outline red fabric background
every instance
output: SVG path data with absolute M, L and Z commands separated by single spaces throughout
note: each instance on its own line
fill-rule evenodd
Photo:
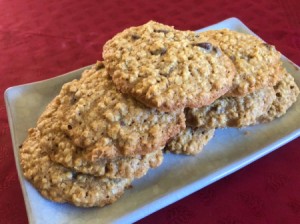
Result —
M 194 30 L 220 21 L 229 17 L 238 17 L 257 34 L 270 43 L 276 45 L 277 49 L 296 63 L 300 65 L 300 2 L 296 0 L 247 0 L 233 1 L 229 0 L 205 1 L 188 0 L 184 1 L 176 0 L 162 1 L 158 0 L 146 1 L 133 0 L 129 1 L 115 1 L 103 0 L 77 1 L 65 0 L 57 1 L 35 0 L 1 0 L 0 8 L 0 143 L 0 223 L 28 223 L 22 195 L 16 171 L 10 135 L 3 96 L 4 90 L 11 86 L 46 79 L 94 63 L 97 59 L 101 59 L 101 53 L 104 42 L 118 32 L 127 27 L 144 23 L 151 19 L 175 26 L 180 29 L 189 29 Z M 299 175 L 300 165 L 299 138 L 238 172 L 207 187 L 178 202 L 171 205 L 141 220 L 137 223 L 211 223 L 222 224 L 255 223 L 300 223 L 300 180 Z

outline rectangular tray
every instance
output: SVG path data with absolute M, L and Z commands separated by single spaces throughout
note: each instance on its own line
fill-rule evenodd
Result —
M 59 92 L 62 85 L 67 82 L 79 77 L 84 68 L 63 75 L 43 81 L 12 87 L 6 90 L 5 96 L 16 164 L 30 223 L 74 223 L 83 223 L 87 224 L 94 223 L 132 223 L 204 187 L 230 174 L 269 153 L 300 135 L 300 100 L 295 103 L 285 116 L 270 123 L 241 129 L 230 128 L 216 131 L 214 138 L 206 147 L 203 153 L 196 156 L 187 156 L 166 154 L 163 164 L 159 168 L 152 170 L 144 177 L 133 182 L 133 188 L 126 191 L 123 197 L 114 204 L 101 208 L 78 208 L 71 205 L 54 203 L 43 198 L 24 178 L 20 169 L 18 149 L 27 135 L 27 129 L 36 125 L 36 121 L 47 105 Z M 236 18 L 231 18 L 200 30 L 228 28 L 242 32 L 255 34 Z M 300 74 L 299 67 L 283 56 L 282 61 L 287 70 L 294 76 L 298 86 L 300 86 Z

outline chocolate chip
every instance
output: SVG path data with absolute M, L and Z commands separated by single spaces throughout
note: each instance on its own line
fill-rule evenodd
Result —
M 229 58 L 233 61 L 237 60 L 235 59 L 237 58 L 233 55 L 232 54 Z
M 73 171 L 72 174 L 72 179 L 76 179 L 78 175 L 77 173 Z
M 220 56 L 222 54 L 222 50 L 221 52 L 220 48 L 214 46 L 213 48 L 213 52 L 218 56 Z
M 161 53 L 159 54 L 163 55 L 168 51 L 166 50 L 168 49 L 165 48 L 161 49 Z
M 72 105 L 76 103 L 77 99 L 77 98 L 73 95 L 70 100 L 70 104 Z
M 22 143 L 20 146 L 19 144 L 19 148 L 22 148 Z
M 254 56 L 250 55 L 241 55 L 240 58 L 243 59 L 244 59 L 249 62 L 253 57 L 254 59 Z
M 135 34 L 134 33 L 131 37 L 133 41 L 134 40 L 140 39 L 140 36 Z
M 72 127 L 73 126 L 69 125 L 67 126 L 70 131 L 72 128 Z
M 105 68 L 104 63 L 100 62 L 97 62 L 95 66 L 95 70 L 99 70 L 104 68 L 104 66 Z
M 105 166 L 105 171 L 103 172 L 107 173 L 111 170 L 110 169 L 108 166 Z M 108 196 L 107 195 L 107 197 L 108 197 Z
M 77 154 L 82 154 L 84 150 L 84 149 L 80 147 L 76 147 L 75 149 Z
M 219 106 L 215 105 L 211 108 L 211 111 L 216 112 L 218 111 L 218 107 Z
M 188 112 L 184 114 L 186 115 L 186 122 L 189 126 L 190 127 L 196 127 L 200 124 L 199 123 L 196 117 L 192 115 Z
M 161 29 L 155 29 L 154 32 L 162 33 L 167 34 L 169 31 Z
M 207 42 L 203 42 L 201 43 L 197 43 L 193 44 L 193 46 L 197 46 L 204 49 L 208 51 L 211 51 L 213 48 L 212 44 Z
M 161 49 L 157 49 L 153 51 L 151 51 L 152 56 L 153 55 L 164 55 L 167 51 L 167 49 L 165 48 L 159 48 Z
M 175 70 L 176 66 L 171 66 L 169 70 L 169 74 L 170 74 Z
M 169 77 L 171 73 L 175 70 L 175 66 L 171 66 L 168 72 L 167 70 L 167 73 L 160 73 L 160 75 L 167 77 Z

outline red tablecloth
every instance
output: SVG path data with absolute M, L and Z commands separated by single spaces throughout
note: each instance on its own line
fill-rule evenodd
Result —
M 194 30 L 220 21 L 230 17 L 237 17 L 264 39 L 274 45 L 285 55 L 296 63 L 300 65 L 300 0 L 248 0 L 234 1 L 228 0 L 220 1 L 173 0 L 165 1 L 158 0 L 146 1 L 117 1 L 101 0 L 79 1 L 63 0 L 57 1 L 35 0 L 1 0 L 0 5 L 0 90 L 0 148 L 0 223 L 28 223 L 22 195 L 17 175 L 3 96 L 3 92 L 8 87 L 53 77 L 78 68 L 94 63 L 97 59 L 101 59 L 101 53 L 104 42 L 117 32 L 127 27 L 144 23 L 151 19 L 175 26 L 180 29 L 189 29 Z M 300 164 L 299 138 L 238 172 L 215 183 L 139 221 L 139 223 L 210 223 L 223 224 L 252 223 L 300 223 L 300 180 L 299 176 Z

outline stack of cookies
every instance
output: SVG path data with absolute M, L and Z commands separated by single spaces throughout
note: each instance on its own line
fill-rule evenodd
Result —
M 45 111 L 40 117 L 35 128 L 31 128 L 20 150 L 20 160 L 24 175 L 37 189 L 45 197 L 57 202 L 68 202 L 82 207 L 103 206 L 117 200 L 131 184 L 134 179 L 143 177 L 150 168 L 157 168 L 163 161 L 163 151 L 192 155 L 199 153 L 207 142 L 213 137 L 215 128 L 234 127 L 241 127 L 270 121 L 277 117 L 282 116 L 296 100 L 299 90 L 292 77 L 281 65 L 279 52 L 273 47 L 252 36 L 228 30 L 210 31 L 199 34 L 189 31 L 180 31 L 166 25 L 151 21 L 144 25 L 127 29 L 115 36 L 104 45 L 103 55 L 104 61 L 96 63 L 92 68 L 85 71 L 80 79 L 65 84 L 57 97 L 50 102 Z
M 21 163 L 25 176 L 40 192 L 45 197 L 58 202 L 69 202 L 79 206 L 89 207 L 94 206 L 102 206 L 114 202 L 123 193 L 125 188 L 129 187 L 134 178 L 141 178 L 150 168 L 154 168 L 160 165 L 163 159 L 162 149 L 169 139 L 177 135 L 185 126 L 185 116 L 180 110 L 168 113 L 149 108 L 134 99 L 119 92 L 116 88 L 107 72 L 103 63 L 99 62 L 94 66 L 83 73 L 81 79 L 70 82 L 64 85 L 60 93 L 48 106 L 37 122 L 37 127 L 29 130 L 29 135 L 23 144 L 21 150 Z
M 285 114 L 287 110 L 296 101 L 299 94 L 299 90 L 291 74 L 288 73 L 282 65 L 280 58 L 281 54 L 274 47 L 251 35 L 245 34 L 225 29 L 208 31 L 199 34 L 204 41 L 216 43 L 223 53 L 230 58 L 236 70 L 236 74 L 233 80 L 232 86 L 229 91 L 210 105 L 199 108 L 186 108 L 185 112 L 187 129 L 181 134 L 169 143 L 166 148 L 171 152 L 189 154 L 195 154 L 200 152 L 205 144 L 211 139 L 216 128 L 237 127 L 239 128 L 251 125 L 268 122 Z

